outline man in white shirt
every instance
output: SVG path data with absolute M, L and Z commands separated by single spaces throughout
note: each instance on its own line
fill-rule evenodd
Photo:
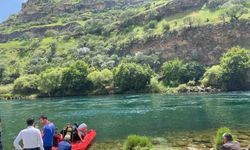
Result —
M 27 126 L 29 126 L 25 129 L 24 129 L 19 133 L 14 142 L 14 145 L 17 150 L 44 150 L 43 146 L 43 142 L 40 130 L 34 128 L 34 120 L 32 119 L 27 119 Z M 24 147 L 22 148 L 19 143 L 22 139 Z

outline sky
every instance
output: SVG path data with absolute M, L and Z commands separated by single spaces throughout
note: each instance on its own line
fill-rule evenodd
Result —
M 16 13 L 20 11 L 22 3 L 28 1 L 26 0 L 0 0 L 0 22 L 2 22 L 6 20 L 6 18 L 7 20 L 9 16 Z

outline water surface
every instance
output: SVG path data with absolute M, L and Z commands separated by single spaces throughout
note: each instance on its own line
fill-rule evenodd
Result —
M 13 101 L 0 101 L 0 112 L 3 122 L 3 140 L 6 150 L 13 149 L 12 144 L 14 138 L 20 130 L 24 128 L 26 118 L 33 117 L 37 119 L 39 115 L 44 114 L 48 116 L 50 120 L 54 122 L 60 129 L 68 122 L 74 123 L 75 122 L 79 123 L 83 122 L 87 123 L 89 127 L 97 131 L 97 142 L 103 142 L 115 139 L 123 139 L 130 134 L 137 134 L 151 136 L 159 136 L 166 132 L 195 131 L 200 131 L 215 128 L 222 126 L 227 126 L 233 128 L 250 128 L 250 92 L 238 92 L 236 93 L 204 94 L 190 94 L 170 95 L 152 94 L 130 95 L 101 96 L 91 97 L 72 97 L 45 99 Z

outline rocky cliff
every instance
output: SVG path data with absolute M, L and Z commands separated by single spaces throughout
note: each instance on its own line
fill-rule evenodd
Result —
M 167 60 L 178 57 L 182 59 L 191 60 L 196 60 L 205 64 L 211 65 L 218 63 L 219 59 L 228 48 L 235 46 L 250 47 L 250 41 L 249 43 L 250 35 L 250 21 L 241 21 L 243 22 L 221 24 L 215 25 L 209 25 L 198 27 L 185 28 L 179 31 L 173 32 L 162 37 L 154 37 L 150 39 L 145 43 L 141 44 L 134 44 L 131 49 L 131 53 L 135 53 L 139 51 L 148 54 L 152 53 L 152 51 L 159 52 L 164 60 Z

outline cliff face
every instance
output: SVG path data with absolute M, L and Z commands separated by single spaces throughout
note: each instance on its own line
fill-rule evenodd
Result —
M 159 52 L 164 60 L 167 60 L 178 57 L 187 60 L 197 60 L 202 63 L 210 65 L 218 63 L 219 59 L 226 50 L 234 46 L 240 46 L 250 48 L 250 41 L 249 43 L 250 36 L 250 21 L 241 21 L 243 22 L 212 25 L 210 25 L 199 27 L 186 28 L 178 32 L 174 32 L 165 36 L 164 38 L 154 38 L 150 40 L 145 44 L 134 44 L 131 50 L 132 53 L 135 53 L 139 51 L 144 53 Z
M 133 7 L 149 1 L 150 0 L 121 0 L 123 1 L 115 0 L 81 0 L 75 3 L 70 0 L 28 0 L 27 2 L 22 5 L 22 9 L 15 21 L 18 22 L 26 22 L 33 21 L 43 18 L 41 17 L 45 17 L 48 15 L 51 17 L 59 16 L 62 14 L 69 13 L 70 14 L 77 12 L 93 11 L 98 12 L 115 7 L 122 9 L 125 6 L 129 6 Z

